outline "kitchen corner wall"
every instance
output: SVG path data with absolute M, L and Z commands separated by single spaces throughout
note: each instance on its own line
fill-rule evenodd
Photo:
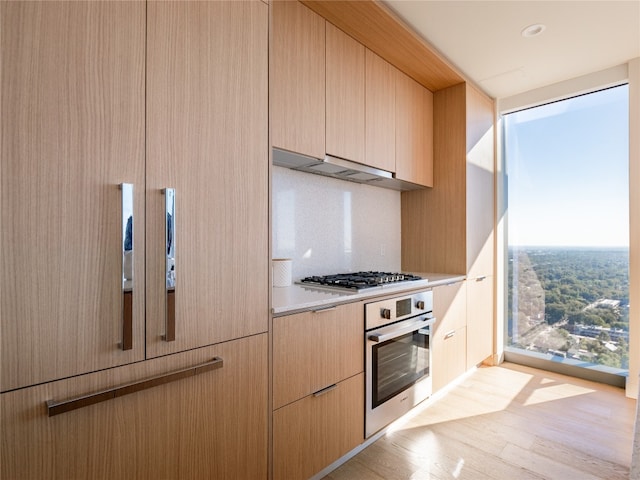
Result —
M 292 276 L 294 281 L 306 276 L 366 270 L 399 271 L 401 263 L 401 246 L 400 192 L 291 170 L 282 167 L 272 166 L 272 196 L 273 247 L 272 258 L 289 258 L 293 259 Z

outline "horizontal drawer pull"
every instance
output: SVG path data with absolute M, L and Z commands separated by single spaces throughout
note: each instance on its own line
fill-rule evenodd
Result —
M 330 392 L 338 388 L 338 384 L 334 384 L 317 391 L 312 394 L 314 397 L 318 397 Z
M 455 330 L 453 330 L 451 331 L 446 334 L 445 333 L 444 339 L 447 339 L 453 337 L 455 334 L 456 333 Z
M 321 308 L 312 310 L 313 313 L 322 313 L 327 312 L 334 311 L 338 308 L 335 306 L 331 306 L 329 307 Z
M 165 384 L 223 367 L 223 359 L 215 356 L 212 360 L 206 363 L 169 373 L 157 376 L 144 380 L 116 387 L 110 389 L 64 401 L 58 401 L 48 400 L 46 403 L 49 417 L 57 415 L 119 397 L 137 392 L 157 386 Z

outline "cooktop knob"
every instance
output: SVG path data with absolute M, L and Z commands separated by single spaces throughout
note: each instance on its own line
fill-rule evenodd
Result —
M 390 319 L 391 317 L 391 310 L 389 309 L 381 309 L 381 317 L 385 319 Z

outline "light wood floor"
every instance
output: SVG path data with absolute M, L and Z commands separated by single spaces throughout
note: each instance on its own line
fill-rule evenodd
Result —
M 467 479 L 522 480 L 535 479 L 556 480 L 628 479 L 631 455 L 635 401 L 625 397 L 621 389 L 512 364 L 504 364 L 499 367 L 484 367 L 479 369 L 443 397 L 399 425 L 394 425 L 384 436 L 327 476 L 326 480 L 390 480 Z

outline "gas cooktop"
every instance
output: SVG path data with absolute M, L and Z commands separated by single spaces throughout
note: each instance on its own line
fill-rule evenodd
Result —
M 298 283 L 304 285 L 338 289 L 350 291 L 360 291 L 370 288 L 381 287 L 406 282 L 422 280 L 422 277 L 405 273 L 395 273 L 385 272 L 370 271 L 362 272 L 346 273 L 322 276 L 312 276 L 303 278 Z

